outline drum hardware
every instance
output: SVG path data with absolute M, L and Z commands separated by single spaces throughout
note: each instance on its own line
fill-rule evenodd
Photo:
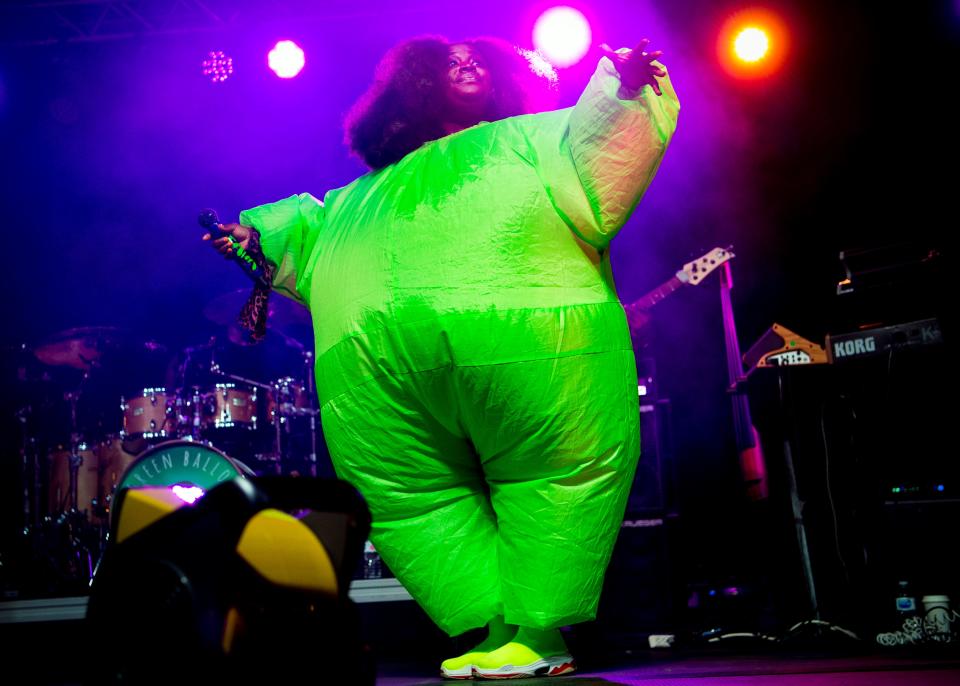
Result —
M 68 585 L 71 591 L 81 591 L 89 582 L 95 562 L 102 552 L 112 489 L 108 484 L 132 456 L 119 457 L 123 449 L 115 430 L 116 398 L 120 397 L 120 389 L 113 390 L 112 383 L 123 379 L 127 370 L 143 371 L 168 349 L 158 342 L 141 339 L 117 327 L 83 327 L 59 332 L 34 345 L 19 345 L 16 382 L 23 385 L 25 403 L 13 414 L 22 434 L 19 438 L 23 527 L 25 569 L 37 569 L 30 582 Z M 145 418 L 146 432 L 174 430 L 169 424 L 153 428 Z M 57 587 L 43 592 L 67 590 Z M 120 399 L 133 412 L 125 398 Z
M 257 389 L 265 390 L 269 394 L 273 389 L 272 385 L 263 383 L 243 376 L 227 373 L 222 370 L 215 358 L 212 352 L 209 370 L 211 374 L 230 381 L 214 384 L 214 390 L 203 395 L 206 404 L 205 414 L 210 415 L 213 428 L 244 428 L 256 430 L 258 421 L 257 408 Z
M 192 386 L 188 398 L 183 391 L 177 393 L 176 404 L 180 427 L 189 427 L 189 433 L 180 432 L 179 438 L 188 438 L 195 441 L 200 441 L 203 424 L 203 401 L 199 386 Z
M 108 521 L 110 511 L 117 487 L 128 468 L 136 460 L 139 453 L 134 453 L 127 450 L 125 443 L 119 435 L 112 435 L 100 442 L 96 448 L 98 459 L 98 489 L 99 499 L 95 511 L 98 519 L 104 522 Z
M 40 563 L 56 576 L 56 583 L 68 585 L 70 592 L 80 592 L 92 578 L 95 563 L 102 551 L 105 543 L 99 492 L 99 460 L 95 445 L 86 442 L 77 428 L 76 409 L 83 392 L 77 390 L 63 394 L 63 399 L 69 404 L 71 428 L 69 443 L 51 448 L 46 454 L 47 480 L 45 485 L 38 472 L 40 460 L 36 459 L 33 487 L 34 493 L 33 523 L 23 532 L 31 538 L 35 554 L 39 556 Z M 45 496 L 46 514 L 38 518 L 40 508 L 39 499 L 41 494 Z
M 41 509 L 41 464 L 37 439 L 30 432 L 29 423 L 33 410 L 32 405 L 24 405 L 14 413 L 15 419 L 20 425 L 21 442 L 20 449 L 21 483 L 23 524 L 25 528 L 39 524 Z
M 49 475 L 48 490 L 48 511 L 55 516 L 62 516 L 68 513 L 75 513 L 92 520 L 99 495 L 99 457 L 94 446 L 85 442 L 80 442 L 70 446 L 58 446 L 48 454 Z
M 80 391 L 64 393 L 64 398 L 70 405 L 71 432 L 70 437 L 70 450 L 68 460 L 68 487 L 69 511 L 78 511 L 78 476 L 80 467 L 83 463 L 83 458 L 80 452 L 85 447 L 77 430 L 77 405 L 80 395 Z M 63 509 L 61 500 L 58 510 Z M 86 372 L 83 379 L 87 378 Z
M 313 367 L 313 353 L 307 349 L 303 351 L 305 371 L 304 375 L 307 380 L 307 389 L 308 397 L 311 401 L 311 408 L 309 414 L 310 442 L 309 466 L 310 476 L 317 477 L 317 418 L 319 414 L 319 410 L 312 408 L 312 400 L 315 395 L 315 379 Z

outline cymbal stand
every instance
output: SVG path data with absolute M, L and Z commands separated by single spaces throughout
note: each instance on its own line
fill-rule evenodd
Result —
M 78 508 L 78 480 L 79 470 L 83 463 L 83 458 L 80 454 L 79 446 L 82 440 L 78 431 L 77 412 L 77 403 L 80 395 L 80 391 L 75 392 L 68 392 L 64 394 L 64 399 L 70 403 L 70 414 L 71 422 L 69 468 L 69 512 L 76 512 Z
M 210 350 L 211 359 L 210 366 L 211 370 L 218 369 L 214 356 L 214 348 L 217 339 L 214 335 L 206 344 L 186 348 L 183 360 L 178 369 L 177 415 L 180 422 L 189 424 L 190 428 L 189 439 L 197 442 L 201 441 L 202 416 L 202 399 L 200 393 L 200 387 L 196 385 L 191 386 L 190 398 L 186 402 L 186 407 L 190 414 L 184 409 L 184 398 L 187 386 L 187 373 L 193 362 L 193 354 L 202 350 Z
M 275 468 L 279 474 L 283 474 L 283 466 L 286 462 L 283 452 L 282 428 L 284 415 L 283 411 L 281 393 L 281 383 L 274 383 L 271 387 L 271 392 L 274 398 L 272 423 L 274 430 L 274 451 L 272 458 L 276 460 Z
M 30 417 L 33 411 L 32 406 L 26 405 L 18 409 L 15 414 L 16 420 L 21 424 L 21 464 L 23 519 L 24 528 L 35 527 L 40 523 L 40 512 L 41 476 L 39 455 L 36 437 L 31 434 L 30 428 Z
M 64 397 L 70 404 L 70 418 L 71 422 L 69 468 L 69 506 L 66 511 L 58 513 L 58 524 L 65 526 L 66 537 L 62 540 L 66 547 L 63 551 L 64 572 L 71 581 L 88 582 L 92 577 L 97 556 L 103 543 L 99 535 L 94 538 L 85 514 L 79 511 L 78 492 L 79 472 L 84 460 L 80 450 L 82 442 L 77 416 L 77 406 L 84 384 L 89 378 L 89 372 L 85 372 L 77 391 L 64 393 Z
M 268 384 L 241 376 L 224 372 L 211 354 L 210 373 L 220 377 L 228 379 L 263 390 L 268 394 L 273 393 L 277 401 L 274 414 L 275 436 L 276 451 L 275 458 L 277 461 L 279 469 L 283 462 L 282 455 L 282 446 L 280 426 L 282 415 L 279 402 L 280 398 L 279 388 L 272 384 Z
M 256 381 L 240 376 L 223 372 L 215 362 L 211 364 L 210 372 L 221 377 L 230 379 L 248 385 L 267 390 L 271 390 L 275 387 L 270 384 L 266 384 L 262 382 Z
M 310 405 L 309 406 L 310 452 L 308 457 L 309 463 L 309 470 L 310 476 L 317 476 L 317 420 L 318 410 L 314 407 L 315 385 L 315 371 L 313 368 L 313 353 L 304 349 L 303 354 L 304 358 L 306 386 Z

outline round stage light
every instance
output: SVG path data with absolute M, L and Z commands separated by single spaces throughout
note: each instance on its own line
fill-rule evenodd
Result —
M 748 27 L 739 32 L 734 41 L 734 51 L 739 58 L 745 62 L 755 62 L 765 57 L 769 49 L 769 41 L 766 33 L 758 28 L 752 27 Z
M 734 12 L 723 23 L 718 34 L 716 46 L 718 59 L 723 69 L 730 75 L 738 79 L 760 79 L 770 77 L 778 71 L 785 62 L 790 46 L 790 33 L 783 19 L 774 11 L 761 7 L 751 7 Z
M 232 57 L 228 56 L 222 51 L 211 51 L 202 63 L 202 73 L 215 83 L 219 83 L 225 81 L 232 75 L 234 70 Z
M 593 39 L 589 22 L 581 12 L 569 6 L 558 6 L 547 10 L 541 14 L 534 24 L 533 33 L 533 42 L 538 51 L 552 64 L 561 68 L 571 66 L 581 60 L 588 52 Z
M 278 77 L 288 79 L 297 76 L 306 64 L 303 50 L 294 42 L 290 40 L 282 40 L 277 42 L 273 49 L 268 54 L 268 64 L 271 70 L 275 72 Z

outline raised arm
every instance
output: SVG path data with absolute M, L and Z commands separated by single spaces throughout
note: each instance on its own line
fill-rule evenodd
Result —
M 240 225 L 256 228 L 260 236 L 260 244 L 266 258 L 276 266 L 273 280 L 274 290 L 305 304 L 308 298 L 307 287 L 310 267 L 309 262 L 311 253 L 324 220 L 324 207 L 322 202 L 310 194 L 304 193 L 275 202 L 259 206 L 244 211 L 239 215 Z
M 580 236 L 597 248 L 604 249 L 627 220 L 653 179 L 676 127 L 679 110 L 679 102 L 665 67 L 652 59 L 661 53 L 645 53 L 646 40 L 636 48 L 612 53 L 601 59 L 596 72 L 571 113 L 569 129 L 569 146 L 578 175 L 590 205 L 593 220 L 586 230 L 592 234 Z
M 565 111 L 565 127 L 556 152 L 545 150 L 541 139 L 537 156 L 546 187 L 556 210 L 575 234 L 598 250 L 604 250 L 629 217 L 654 177 L 677 124 L 679 102 L 665 67 L 655 60 L 661 52 L 645 52 L 647 41 L 642 41 L 634 50 L 606 51 L 575 107 Z M 541 138 L 535 134 L 530 139 Z

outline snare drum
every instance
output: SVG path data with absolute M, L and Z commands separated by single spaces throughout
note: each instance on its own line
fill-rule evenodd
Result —
M 257 426 L 257 391 L 255 387 L 242 386 L 232 383 L 217 383 L 214 388 L 203 395 L 203 415 L 201 423 L 206 430 L 233 429 L 240 429 L 255 430 Z
M 123 428 L 120 435 L 123 440 L 140 439 L 151 440 L 172 438 L 176 436 L 178 421 L 175 394 L 164 388 L 144 388 L 138 396 L 129 399 L 121 398 L 121 409 L 123 413 Z
M 281 423 L 285 423 L 289 417 L 301 416 L 309 411 L 311 407 L 309 393 L 301 382 L 291 377 L 284 377 L 273 382 L 273 387 L 266 400 L 266 418 L 272 423 L 279 417 Z
M 76 453 L 79 463 L 77 471 L 77 511 L 85 512 L 89 520 L 96 516 L 94 510 L 99 498 L 99 458 L 92 445 L 80 442 Z M 48 512 L 53 515 L 71 511 L 70 472 L 71 450 L 59 446 L 48 455 L 49 476 L 48 487 Z

